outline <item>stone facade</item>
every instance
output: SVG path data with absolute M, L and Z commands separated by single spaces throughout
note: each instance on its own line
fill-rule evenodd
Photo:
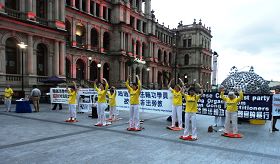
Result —
M 0 0 L 0 78 L 1 89 L 7 84 L 12 84 L 14 88 L 19 90 L 21 86 L 21 55 L 23 51 L 23 72 L 25 89 L 29 91 L 30 86 L 35 84 L 44 86 L 39 81 L 49 76 L 54 75 L 67 78 L 87 81 L 104 78 L 108 79 L 110 84 L 119 87 L 123 86 L 128 76 L 138 74 L 142 81 L 144 88 L 165 88 L 168 82 L 174 75 L 176 62 L 176 72 L 182 79 L 186 74 L 190 80 L 196 79 L 204 85 L 211 80 L 211 29 L 202 26 L 201 22 L 185 26 L 181 22 L 175 30 L 158 23 L 151 8 L 151 0 L 65 0 L 24 0 L 20 1 Z M 21 42 L 28 44 L 27 48 L 22 51 L 15 45 Z M 146 62 L 144 65 L 133 60 L 138 59 Z

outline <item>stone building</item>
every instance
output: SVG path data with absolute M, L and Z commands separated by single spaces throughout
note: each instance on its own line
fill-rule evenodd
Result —
M 179 24 L 178 29 L 170 29 L 157 21 L 151 7 L 151 0 L 53 0 L 0 0 L 0 80 L 1 92 L 6 84 L 11 84 L 15 90 L 20 90 L 23 75 L 25 92 L 29 92 L 31 86 L 35 84 L 43 86 L 41 80 L 54 75 L 68 79 L 89 81 L 104 78 L 108 79 L 110 84 L 119 87 L 123 85 L 128 76 L 138 74 L 142 81 L 144 88 L 165 88 L 168 82 L 174 75 L 175 61 L 177 62 L 176 71 L 182 79 L 186 74 L 191 80 L 196 79 L 202 83 L 210 82 L 211 76 L 211 29 L 202 26 L 201 22 L 186 26 Z M 27 44 L 27 49 L 21 49 L 16 45 L 21 42 Z

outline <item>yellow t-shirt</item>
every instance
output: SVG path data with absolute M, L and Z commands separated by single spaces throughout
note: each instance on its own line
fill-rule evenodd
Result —
M 94 85 L 95 90 L 97 91 L 98 97 L 98 101 L 96 102 L 101 103 L 106 103 L 107 101 L 106 100 L 106 96 L 109 86 L 107 83 L 104 90 L 100 90 L 99 87 L 98 89 L 96 85 Z
M 116 90 L 113 94 L 109 93 L 108 92 L 109 100 L 109 106 L 112 107 L 116 106 Z
M 222 98 L 225 103 L 226 101 L 226 110 L 230 112 L 236 112 L 238 109 L 237 105 L 243 98 L 243 94 L 242 90 L 239 94 L 239 97 L 237 98 L 232 99 L 232 100 L 229 98 L 225 96 L 224 97 L 224 92 L 221 92 L 221 100 Z
M 198 112 L 198 109 L 197 105 L 198 107 L 197 103 L 200 98 L 200 96 L 198 95 L 193 95 L 193 96 L 185 94 L 184 96 L 186 101 L 186 105 L 185 112 L 196 113 Z
M 11 99 L 13 94 L 13 90 L 10 88 L 5 88 L 4 95 L 5 98 L 10 99 Z
M 181 91 L 177 92 L 173 89 L 170 88 L 171 92 L 173 96 L 173 104 L 174 106 L 178 106 L 182 105 L 182 95 Z
M 141 83 L 139 79 L 138 81 L 138 88 L 137 90 L 133 90 L 129 85 L 129 81 L 126 81 L 126 84 L 125 84 L 128 89 L 128 91 L 130 95 L 130 103 L 131 105 L 135 105 L 139 104 L 139 99 L 141 91 Z
M 68 99 L 68 103 L 71 104 L 77 104 L 77 92 L 75 90 L 71 91 L 73 90 L 68 90 L 69 98 Z

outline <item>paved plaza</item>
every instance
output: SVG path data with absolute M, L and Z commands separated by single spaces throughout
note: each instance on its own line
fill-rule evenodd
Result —
M 0 138 L 0 164 L 24 163 L 28 164 L 37 163 L 53 163 L 58 164 L 62 163 L 101 164 L 122 163 L 120 164 L 132 163 L 199 163 L 280 163 L 280 132 L 270 133 L 268 129 L 270 122 L 265 125 L 253 125 L 246 123 L 242 123 L 239 127 L 240 132 L 245 135 L 243 139 L 233 139 L 221 137 L 220 132 L 208 133 L 207 130 L 208 126 L 213 123 L 213 117 L 198 115 L 198 135 L 199 139 L 196 141 L 182 141 L 177 138 L 184 132 L 175 132 L 167 130 L 165 127 L 171 123 L 166 121 L 167 116 L 158 114 L 142 113 L 140 115 L 141 119 L 145 119 L 144 125 L 145 129 L 140 132 L 130 132 L 126 131 L 128 118 L 128 111 L 120 111 L 120 115 L 123 119 L 106 127 L 95 127 L 96 119 L 89 118 L 87 113 L 78 114 L 79 123 L 67 123 L 63 121 L 67 118 L 67 106 L 65 105 L 63 110 L 52 111 L 50 104 L 42 104 L 41 112 L 37 113 L 26 113 L 4 112 L 4 106 L 1 104 L 0 113 L 0 125 L 1 129 Z

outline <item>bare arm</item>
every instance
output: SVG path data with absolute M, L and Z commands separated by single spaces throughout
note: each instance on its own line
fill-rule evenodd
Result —
M 104 81 L 106 85 L 105 84 L 105 89 L 107 93 L 109 86 L 107 81 L 104 77 L 102 80 Z
M 142 88 L 141 82 L 138 75 L 136 75 L 137 85 L 138 85 L 138 89 L 141 90 Z
M 174 79 L 175 78 L 171 79 L 168 85 L 169 90 L 171 88 L 171 84 Z

